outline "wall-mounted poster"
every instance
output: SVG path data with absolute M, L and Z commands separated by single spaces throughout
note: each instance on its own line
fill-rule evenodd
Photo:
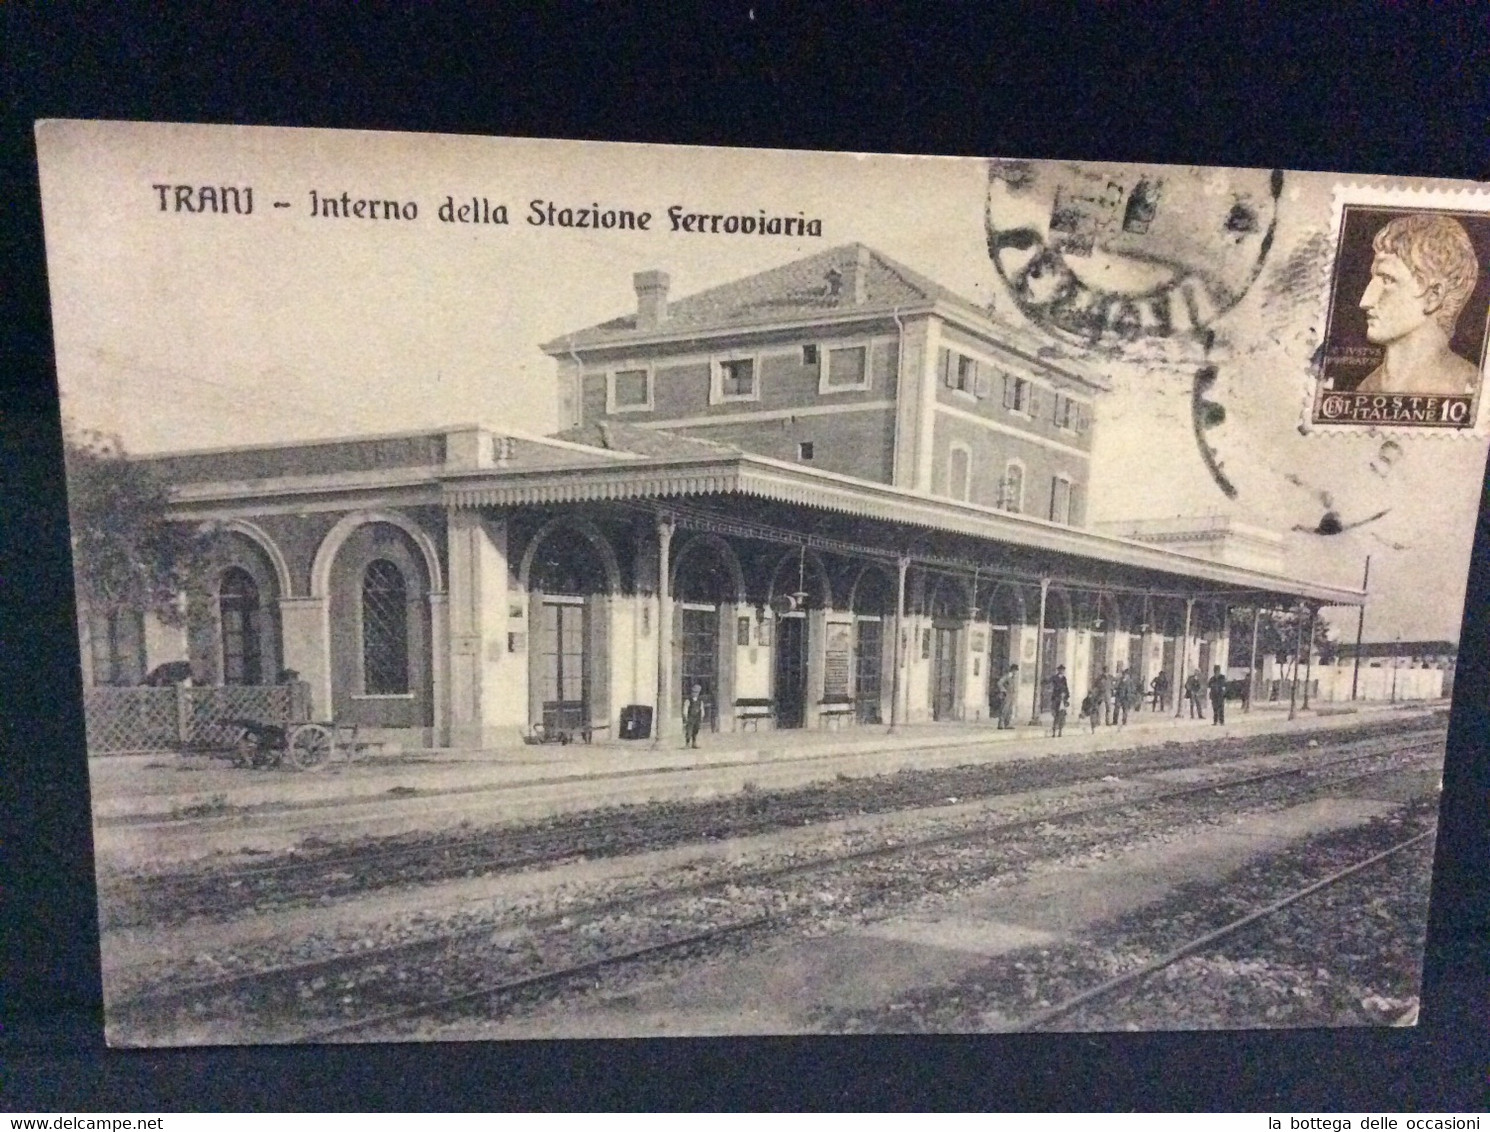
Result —
M 852 659 L 853 625 L 847 622 L 831 622 L 827 625 L 824 655 L 824 699 L 848 697 L 850 691 L 850 679 Z
M 125 1046 L 728 1034 L 1385 1026 L 1415 1019 L 1447 717 L 1487 442 L 1482 383 L 1490 293 L 1490 190 L 1472 183 L 1252 169 L 742 150 L 136 122 L 48 121 L 36 128 L 59 380 L 63 397 L 109 1041 Z M 1052 769 L 1040 792 L 985 769 L 1011 757 Z M 1133 711 L 1131 657 L 1174 695 Z M 1143 779 L 1104 779 L 1091 747 L 1142 760 Z M 718 797 L 724 761 L 748 788 L 744 803 Z M 1014 654 L 989 649 L 989 625 L 1008 626 Z

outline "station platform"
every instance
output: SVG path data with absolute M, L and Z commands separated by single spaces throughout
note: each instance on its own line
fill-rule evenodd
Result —
M 1134 712 L 1126 726 L 1097 726 L 1073 719 L 1060 738 L 1032 725 L 1000 731 L 992 722 L 914 724 L 895 729 L 863 727 L 838 731 L 774 731 L 703 735 L 696 750 L 683 747 L 681 738 L 571 745 L 525 745 L 482 751 L 432 750 L 374 756 L 352 764 L 334 763 L 317 772 L 239 769 L 224 761 L 177 755 L 106 757 L 90 761 L 96 846 L 101 866 L 135 867 L 212 853 L 281 851 L 310 836 L 328 840 L 475 824 L 490 825 L 613 806 L 708 798 L 751 789 L 784 789 L 843 776 L 866 776 L 894 771 L 1101 753 L 1166 743 L 1355 727 L 1373 720 L 1426 717 L 1447 707 L 1447 701 L 1329 706 L 1287 718 L 1287 705 L 1257 705 L 1250 713 L 1232 712 L 1223 726 L 1164 713 Z

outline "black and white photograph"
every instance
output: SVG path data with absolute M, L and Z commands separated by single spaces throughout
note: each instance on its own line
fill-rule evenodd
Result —
M 1433 276 L 1452 231 L 1376 249 L 1417 322 L 1394 337 L 1359 293 L 1336 297 L 1343 217 L 1432 191 L 1477 239 L 1490 223 L 1490 192 L 1471 183 L 1256 169 L 760 150 L 243 126 L 51 120 L 36 129 L 67 476 L 108 1042 L 120 1047 L 461 1040 L 1412 1027 L 1417 1022 L 1449 714 L 1486 453 L 1477 362 L 1455 353 L 1454 428 L 1397 411 L 1327 429 L 1315 407 L 1331 300 L 1359 305 L 1391 372 L 1487 284 L 1473 253 Z

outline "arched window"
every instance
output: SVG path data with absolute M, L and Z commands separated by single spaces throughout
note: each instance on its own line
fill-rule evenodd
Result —
M 1023 511 L 1024 487 L 1024 467 L 1019 461 L 1012 460 L 1007 463 L 1001 493 L 1001 505 L 1003 509 L 1017 513 Z
M 970 453 L 968 448 L 961 444 L 954 444 L 949 451 L 948 462 L 948 495 L 953 499 L 966 501 L 969 497 L 970 467 Z
M 385 559 L 375 559 L 366 566 L 362 583 L 362 634 L 364 693 L 370 695 L 390 695 L 407 694 L 410 690 L 409 667 L 407 591 L 403 574 L 395 564 Z
M 223 683 L 227 685 L 255 685 L 263 682 L 261 642 L 262 615 L 258 588 L 251 574 L 240 567 L 231 567 L 223 574 L 219 591 L 219 603 Z

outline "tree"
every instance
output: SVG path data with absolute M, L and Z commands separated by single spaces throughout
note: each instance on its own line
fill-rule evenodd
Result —
M 1272 656 L 1281 661 L 1293 659 L 1300 646 L 1300 622 L 1303 621 L 1303 640 L 1307 645 L 1309 611 L 1285 610 L 1264 610 L 1259 620 L 1257 642 L 1259 656 Z M 1257 667 L 1252 654 L 1253 611 L 1244 607 L 1231 609 L 1229 629 L 1230 638 L 1229 661 L 1233 667 Z M 1328 627 L 1323 618 L 1315 615 L 1313 643 L 1315 651 L 1328 652 L 1331 646 Z
M 154 614 L 167 624 L 180 625 L 185 620 L 181 596 L 209 569 L 212 559 L 210 534 L 197 523 L 171 519 L 169 486 L 155 468 L 128 457 L 119 438 L 69 429 L 64 440 L 75 581 L 81 603 L 91 614 L 104 616 L 126 610 Z

